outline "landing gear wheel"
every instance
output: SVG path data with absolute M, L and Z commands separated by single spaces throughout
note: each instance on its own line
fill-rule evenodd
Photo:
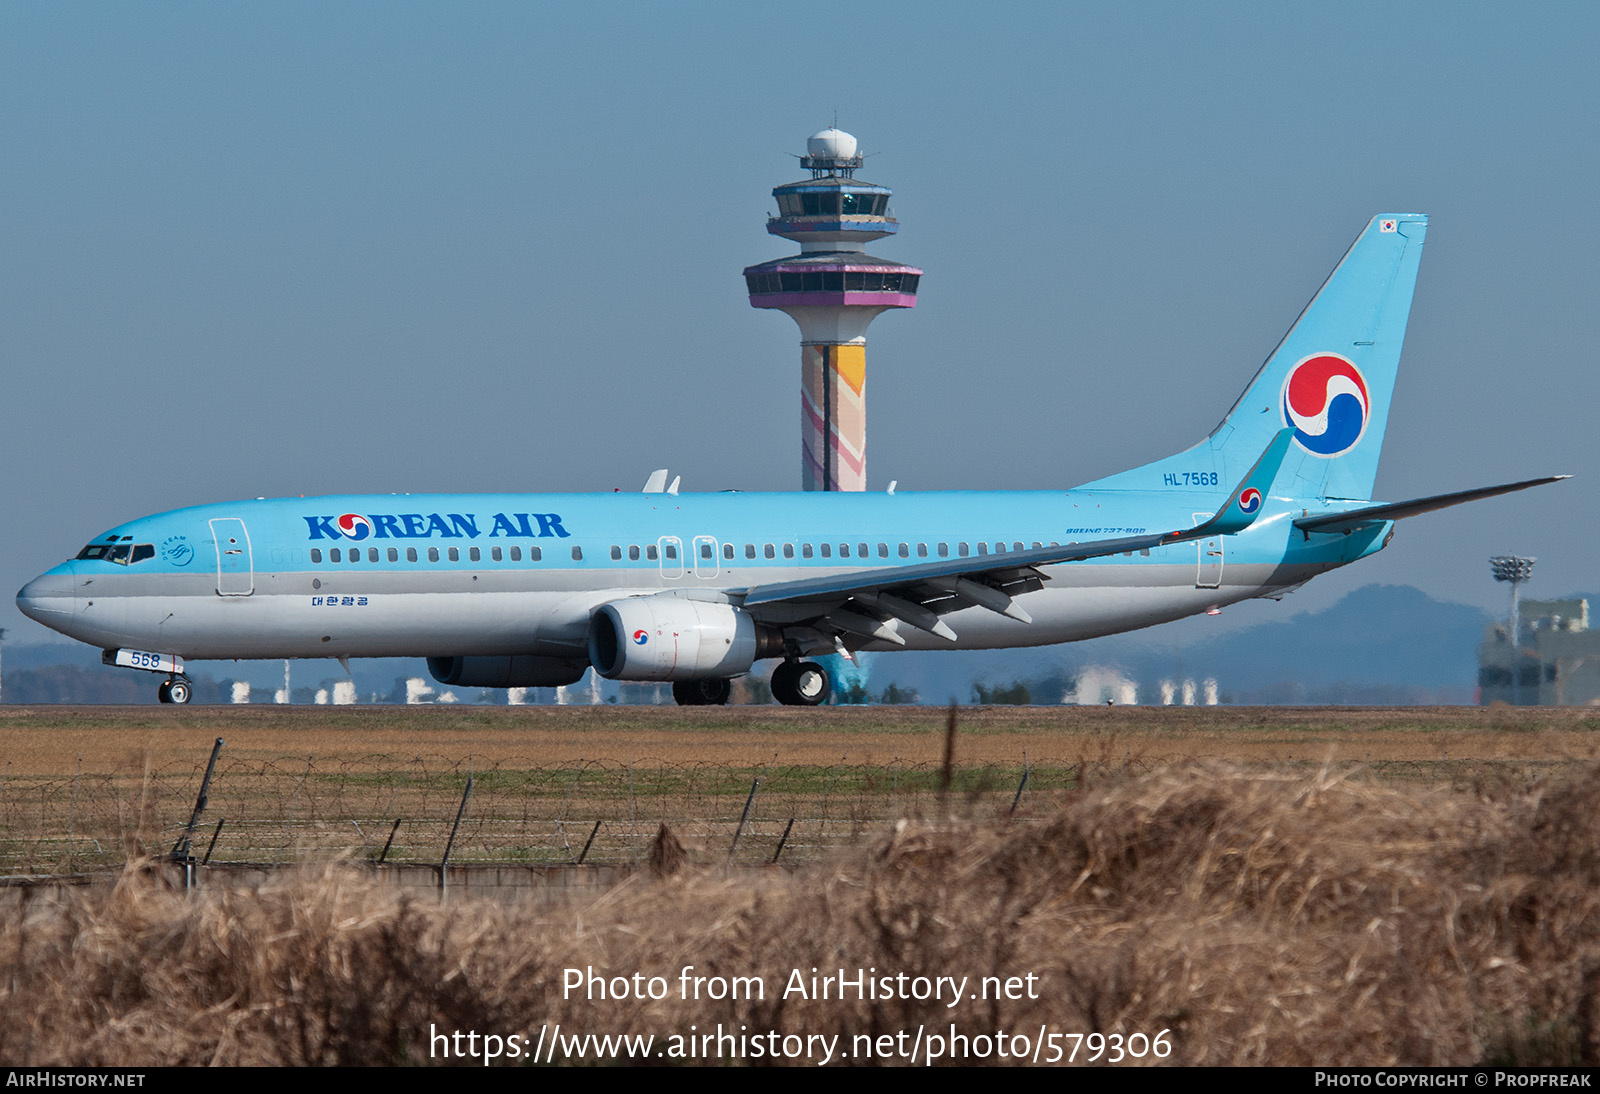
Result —
M 158 701 L 163 704 L 169 704 L 173 701 L 171 697 L 170 690 L 171 680 L 160 682 L 158 689 Z
M 726 705 L 731 693 L 731 683 L 728 679 L 713 678 L 697 680 L 676 682 L 673 686 L 674 699 L 680 705 L 690 706 L 707 705 Z
M 782 705 L 807 706 L 819 706 L 827 700 L 831 692 L 831 682 L 827 673 L 819 664 L 812 662 L 784 662 L 774 670 L 771 681 L 771 693 Z
M 192 695 L 190 682 L 183 678 L 175 678 L 164 682 L 158 687 L 158 698 L 161 702 L 175 704 L 188 704 Z

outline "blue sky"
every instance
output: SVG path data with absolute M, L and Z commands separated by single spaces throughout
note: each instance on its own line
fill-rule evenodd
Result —
M 360 491 L 637 489 L 652 468 L 669 465 L 690 489 L 796 489 L 799 481 L 798 347 L 792 321 L 748 307 L 739 271 L 789 249 L 763 231 L 772 187 L 800 175 L 791 154 L 836 116 L 870 154 L 862 177 L 893 187 L 901 233 L 873 250 L 926 269 L 918 308 L 878 319 L 868 340 L 869 480 L 904 488 L 1064 487 L 1169 453 L 1209 431 L 1372 213 L 1415 209 L 1433 216 L 1379 480 L 1381 496 L 1400 498 L 1564 471 L 1576 481 L 1406 522 L 1384 555 L 1317 582 L 1289 604 L 1233 608 L 1242 622 L 1284 617 L 1371 582 L 1410 583 L 1437 597 L 1500 607 L 1485 557 L 1509 551 L 1539 556 L 1530 597 L 1596 588 L 1595 308 L 1600 164 L 1594 134 L 1600 5 L 1128 4 L 229 5 L 176 3 L 0 6 L 0 343 L 4 348 L 1 586 L 13 590 L 113 523 L 154 511 L 227 498 Z M 13 641 L 46 637 L 5 599 L 0 613 Z

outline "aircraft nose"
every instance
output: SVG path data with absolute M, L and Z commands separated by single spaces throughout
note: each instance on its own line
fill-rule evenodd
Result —
M 28 617 L 53 628 L 57 628 L 71 619 L 75 608 L 75 578 L 71 574 L 52 571 L 39 576 L 28 583 L 17 593 L 16 602 L 19 610 Z

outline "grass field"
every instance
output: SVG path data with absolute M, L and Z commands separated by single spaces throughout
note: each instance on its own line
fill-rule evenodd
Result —
M 1018 1063 L 1017 1034 L 1086 1063 L 1111 1062 L 1111 1045 L 1140 1052 L 1128 1064 L 1600 1065 L 1600 720 L 1577 710 L 961 709 L 952 795 L 939 795 L 947 712 L 932 709 L 0 709 L 0 833 L 10 873 L 130 863 L 114 886 L 18 888 L 17 910 L 0 921 L 0 1064 L 298 1064 L 482 1063 L 439 1054 L 434 1030 L 495 1033 L 505 1063 L 518 1063 L 554 1029 L 545 1063 L 627 1060 L 628 1052 L 571 1037 L 649 1037 L 645 1060 L 668 1062 L 715 1027 L 787 1039 L 782 1057 L 753 1057 L 747 1042 L 702 1046 L 694 1062 L 811 1063 L 926 1063 L 939 1036 L 942 1063 Z M 322 858 L 369 855 L 399 817 L 405 858 L 436 862 L 469 770 L 477 781 L 457 855 L 489 861 L 566 861 L 599 819 L 599 861 L 650 863 L 611 888 L 539 903 L 418 896 Z M 205 824 L 227 817 L 217 857 L 301 863 L 266 880 L 174 892 L 137 866 L 140 852 L 164 849 L 188 812 L 214 737 L 226 738 Z M 1037 992 L 942 999 L 790 996 L 794 975 L 860 971 L 1036 984 Z M 754 778 L 763 780 L 739 858 L 765 861 L 791 816 L 797 832 L 788 870 L 727 869 L 727 844 Z M 567 992 L 568 969 L 663 979 L 661 998 L 601 999 Z M 688 996 L 677 986 L 682 968 L 765 984 L 765 996 Z M 1029 789 L 1009 813 L 1026 762 Z
M 110 865 L 169 846 L 188 819 L 214 737 L 225 739 L 200 836 L 203 851 L 220 819 L 214 861 L 282 862 L 343 851 L 371 858 L 394 829 L 390 860 L 438 862 L 469 775 L 475 782 L 453 860 L 545 864 L 572 862 L 599 821 L 588 863 L 638 862 L 658 824 L 669 823 L 692 852 L 727 850 L 754 781 L 761 782 L 739 845 L 742 861 L 766 861 L 787 829 L 790 860 L 860 839 L 894 817 L 929 815 L 938 799 L 948 712 L 932 708 L 623 708 L 256 707 L 0 708 L 0 874 L 58 873 Z M 1282 773 L 1354 765 L 1398 783 L 1534 785 L 1600 760 L 1600 714 L 1573 709 L 1381 708 L 1063 708 L 961 707 L 952 788 L 974 813 L 1009 813 L 1026 771 L 1028 782 L 1017 809 L 1025 816 L 1083 784 L 1211 760 Z

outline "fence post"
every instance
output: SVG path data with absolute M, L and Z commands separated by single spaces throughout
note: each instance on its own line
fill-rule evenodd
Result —
M 754 779 L 730 847 L 729 858 L 733 857 L 741 836 L 760 782 L 760 777 Z
M 396 818 L 385 844 L 380 855 L 376 861 L 376 865 L 383 865 L 389 852 L 394 838 L 402 822 L 403 818 Z
M 474 777 L 469 775 L 463 794 L 439 868 L 439 882 L 441 897 L 445 894 L 448 863 L 460 824 L 469 800 L 474 784 Z
M 771 861 L 775 865 L 785 846 L 787 840 L 796 820 L 792 816 L 788 822 Z
M 218 838 L 225 822 L 225 818 L 219 818 L 201 865 L 208 865 L 210 859 Z
M 194 859 L 192 853 L 192 837 L 208 802 L 208 791 L 218 755 L 225 742 L 223 738 L 217 737 L 214 743 L 205 773 L 202 779 L 190 820 L 169 854 L 169 859 L 174 862 L 182 863 L 184 867 L 184 887 L 186 891 L 192 889 L 194 881 Z
M 1027 758 L 1026 750 L 1024 753 L 1024 772 L 1018 787 L 1008 815 L 1008 818 L 1014 814 L 1023 793 L 1028 783 L 1031 771 Z
M 586 857 L 603 821 L 597 820 L 581 852 L 576 861 L 575 865 L 581 865 L 585 862 Z

